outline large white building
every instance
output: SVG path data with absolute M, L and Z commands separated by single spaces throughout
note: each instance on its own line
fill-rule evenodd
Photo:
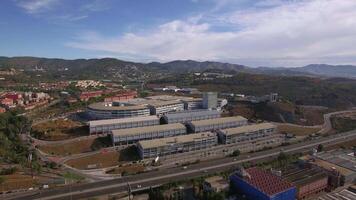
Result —
M 186 127 L 183 124 L 177 123 L 173 124 L 159 125 L 153 126 L 141 127 L 124 129 L 112 130 L 111 135 L 112 141 L 114 145 L 119 144 L 128 144 L 143 140 L 152 140 L 152 139 L 168 137 L 182 135 L 187 133 Z
M 262 123 L 260 124 L 256 124 L 238 127 L 234 128 L 222 129 L 217 131 L 219 138 L 219 142 L 226 145 L 231 144 L 235 144 L 236 147 L 242 152 L 256 151 L 265 148 L 278 146 L 282 144 L 285 138 L 280 134 L 278 134 L 277 127 L 270 123 Z
M 148 106 L 152 115 L 159 115 L 170 112 L 183 111 L 184 109 L 184 103 L 181 101 L 174 100 L 172 101 L 157 101 L 149 104 Z
M 124 118 L 128 117 L 145 116 L 149 116 L 150 114 L 150 110 L 147 106 L 143 105 L 125 105 L 114 102 L 112 103 L 105 102 L 102 102 L 98 103 L 90 104 L 87 108 L 87 114 L 90 116 L 88 117 L 95 120 L 106 119 Z
M 187 152 L 204 149 L 209 148 L 218 144 L 217 137 L 215 133 L 207 132 L 203 132 L 205 133 L 200 133 L 184 135 L 151 140 L 139 141 L 137 145 L 139 152 L 140 157 L 143 159 L 149 158 L 153 158 L 159 156 L 165 156 L 173 154 Z
M 212 131 L 220 129 L 230 128 L 235 127 L 244 126 L 248 124 L 248 120 L 247 119 L 240 116 L 236 116 L 234 117 L 228 117 L 212 119 L 203 120 L 195 121 L 188 122 L 187 125 L 188 127 L 190 132 L 195 132 L 195 133 L 199 132 Z
M 216 110 L 184 110 L 186 111 L 168 113 L 162 116 L 161 118 L 164 123 L 186 123 L 192 121 L 209 119 L 220 118 L 221 116 L 221 112 Z
M 90 134 L 97 134 L 102 133 L 106 134 L 111 132 L 113 130 L 118 129 L 122 129 L 140 127 L 159 125 L 160 124 L 160 120 L 157 116 L 153 115 L 151 116 L 147 116 L 135 117 L 116 119 L 98 120 L 92 121 L 88 121 Z

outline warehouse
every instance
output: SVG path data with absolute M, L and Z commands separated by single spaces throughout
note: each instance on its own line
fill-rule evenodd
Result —
M 243 169 L 237 172 L 230 176 L 230 182 L 232 190 L 235 192 L 246 197 L 247 200 L 295 200 L 296 192 L 296 188 L 290 182 L 283 180 L 280 176 L 275 175 L 268 171 L 254 167 L 245 170 Z
M 327 190 L 328 184 L 328 178 L 327 174 L 322 171 L 322 170 L 314 168 L 309 168 L 301 169 L 297 168 L 295 169 L 289 170 L 285 172 L 283 172 L 283 178 L 291 183 L 296 186 L 297 192 L 297 198 L 298 200 L 305 199 L 310 199 L 314 196 L 323 192 Z
M 220 118 L 221 114 L 220 111 L 214 110 L 188 110 L 190 111 L 185 111 L 169 113 L 165 114 L 161 119 L 162 119 L 163 123 L 169 124 L 170 123 L 186 123 L 192 121 L 209 119 Z
M 207 132 L 202 133 L 192 134 L 178 136 L 174 137 L 169 137 L 158 139 L 142 141 L 139 141 L 137 146 L 139 151 L 140 157 L 143 159 L 149 158 L 153 158 L 159 156 L 164 156 L 173 154 L 193 151 L 203 149 L 209 148 L 213 146 L 217 145 L 217 138 L 215 133 Z
M 96 120 L 107 119 L 124 118 L 128 117 L 143 116 L 149 116 L 150 114 L 150 110 L 147 106 L 143 105 L 123 105 L 116 102 L 111 103 L 105 102 L 102 102 L 98 103 L 90 104 L 87 108 L 87 113 L 90 119 Z
M 156 116 L 143 116 L 141 117 L 136 117 L 117 119 L 111 119 L 103 120 L 89 121 L 89 128 L 90 134 L 98 134 L 102 133 L 106 134 L 111 132 L 112 130 L 119 129 L 131 128 L 140 127 L 150 126 L 159 125 L 160 121 L 158 117 Z
M 145 140 L 152 139 L 168 137 L 182 135 L 187 133 L 186 127 L 182 124 L 176 123 L 175 124 L 159 125 L 153 126 L 141 127 L 125 129 L 112 130 L 112 134 L 111 135 L 113 144 L 127 144 L 136 142 L 141 140 Z
M 237 127 L 247 125 L 248 123 L 247 119 L 240 116 L 236 116 L 234 117 L 228 117 L 212 119 L 202 120 L 198 121 L 194 121 L 188 122 L 188 124 L 189 132 L 200 132 L 211 131 L 220 129 Z
M 148 106 L 150 109 L 150 113 L 153 115 L 158 115 L 170 112 L 177 111 L 183 111 L 184 109 L 184 103 L 180 101 L 172 100 L 174 101 L 156 101 L 148 104 Z
M 260 124 L 256 124 L 244 126 L 233 128 L 218 130 L 219 141 L 224 144 L 239 143 L 246 141 L 250 141 L 255 140 L 259 138 L 264 138 L 272 135 L 276 133 L 278 128 L 274 125 L 270 123 L 262 123 Z

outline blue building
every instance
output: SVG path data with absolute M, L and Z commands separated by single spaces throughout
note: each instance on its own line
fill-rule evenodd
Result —
M 235 192 L 244 196 L 249 200 L 296 200 L 296 188 L 290 183 L 282 179 L 282 178 L 267 171 L 255 167 L 250 169 L 242 170 L 230 176 L 230 183 Z

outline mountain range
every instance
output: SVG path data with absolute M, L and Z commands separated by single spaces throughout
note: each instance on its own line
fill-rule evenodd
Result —
M 146 63 L 139 63 L 120 60 L 113 58 L 91 59 L 79 59 L 71 60 L 51 58 L 25 57 L 0 57 L 0 68 L 11 68 L 20 69 L 26 71 L 32 71 L 40 69 L 48 72 L 55 73 L 59 71 L 63 74 L 73 78 L 77 76 L 86 77 L 93 77 L 100 75 L 105 78 L 110 78 L 114 77 L 121 78 L 130 78 L 161 75 L 165 73 L 174 74 L 179 73 L 196 72 L 213 71 L 227 73 L 243 73 L 262 74 L 284 76 L 339 77 L 356 79 L 356 66 L 348 65 L 338 65 L 312 64 L 302 67 L 287 68 L 259 67 L 255 68 L 242 65 L 210 61 L 200 62 L 192 60 L 179 60 L 163 63 L 156 62 Z

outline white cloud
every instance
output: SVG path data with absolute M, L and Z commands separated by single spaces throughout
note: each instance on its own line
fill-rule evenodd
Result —
M 153 28 L 144 33 L 128 33 L 115 37 L 108 37 L 95 33 L 88 33 L 81 36 L 77 39 L 66 44 L 71 47 L 113 54 L 124 58 L 128 55 L 132 57 L 166 61 L 178 59 L 212 60 L 225 61 L 254 65 L 297 66 L 312 63 L 324 63 L 337 64 L 346 63 L 355 64 L 356 45 L 356 0 L 305 0 L 297 1 L 293 0 L 288 2 L 274 1 L 265 2 L 266 8 L 254 7 L 243 11 L 239 10 L 208 17 L 201 16 L 197 19 L 175 20 Z M 220 30 L 215 27 L 215 23 L 227 25 L 229 29 Z
M 31 14 L 38 13 L 48 10 L 58 1 L 56 0 L 20 0 L 16 1 L 17 5 L 22 8 L 27 12 Z

